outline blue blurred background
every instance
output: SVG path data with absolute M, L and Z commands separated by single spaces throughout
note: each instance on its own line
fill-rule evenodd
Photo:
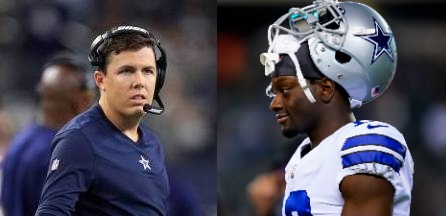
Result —
M 35 88 L 40 76 L 42 66 L 45 60 L 57 52 L 65 50 L 75 51 L 87 65 L 87 56 L 91 42 L 100 33 L 116 25 L 134 25 L 153 30 L 159 36 L 168 56 L 168 68 L 167 79 L 161 95 L 167 107 L 166 112 L 161 116 L 150 116 L 144 119 L 157 133 L 165 148 L 171 177 L 178 183 L 178 187 L 192 199 L 196 199 L 200 209 L 206 215 L 216 215 L 216 117 L 217 113 L 216 102 L 217 93 L 216 84 L 216 2 L 204 0 L 172 0 L 168 1 L 158 0 L 143 1 L 137 0 L 0 0 L 0 160 L 2 159 L 12 137 L 35 117 L 37 106 L 37 95 Z
M 290 7 L 300 7 L 313 3 L 309 0 L 218 0 L 218 41 L 217 45 L 218 55 L 218 79 L 217 150 L 219 207 L 225 215 L 250 215 L 251 212 L 246 193 L 247 184 L 257 175 L 270 170 L 277 155 L 278 150 L 294 144 L 294 150 L 302 137 L 290 140 L 282 137 L 280 127 L 276 122 L 274 114 L 269 109 L 270 99 L 265 96 L 265 88 L 269 83 L 270 79 L 264 76 L 264 69 L 259 60 L 259 55 L 267 50 L 267 28 L 280 16 L 286 13 Z M 398 63 L 396 75 L 390 87 L 381 97 L 359 109 L 354 111 L 357 119 L 371 119 L 390 123 L 400 130 L 404 135 L 415 161 L 414 184 L 411 215 L 418 216 L 424 215 L 441 216 L 446 214 L 446 92 L 443 85 L 446 80 L 446 17 L 442 15 L 446 6 L 446 1 L 423 0 L 358 0 L 376 9 L 387 20 L 395 35 L 398 51 Z

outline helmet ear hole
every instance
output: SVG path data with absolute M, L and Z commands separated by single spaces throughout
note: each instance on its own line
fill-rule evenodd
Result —
M 349 54 L 343 53 L 345 52 L 336 51 L 335 55 L 335 59 L 340 63 L 342 64 L 347 63 L 351 60 L 351 56 L 347 55 Z

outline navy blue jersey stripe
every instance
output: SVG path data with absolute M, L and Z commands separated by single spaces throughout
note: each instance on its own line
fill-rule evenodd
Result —
M 402 161 L 399 160 L 394 156 L 390 154 L 378 151 L 362 151 L 360 152 L 356 152 L 346 155 L 342 156 L 342 162 L 343 168 L 345 168 L 359 164 L 366 163 L 377 163 L 381 164 L 386 165 L 393 168 L 398 173 L 402 165 Z
M 366 135 L 361 135 L 353 137 L 347 139 L 343 146 L 341 150 L 345 150 L 351 148 L 359 146 L 368 145 L 373 145 L 382 146 L 392 150 L 398 153 L 404 158 L 405 158 L 406 153 L 406 149 L 401 143 L 394 139 L 384 135 L 376 134 L 364 134 Z

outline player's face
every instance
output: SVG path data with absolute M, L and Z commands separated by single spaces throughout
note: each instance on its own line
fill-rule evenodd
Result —
M 315 119 L 311 104 L 305 95 L 295 76 L 280 76 L 272 78 L 272 87 L 276 95 L 271 103 L 270 108 L 272 111 L 276 112 L 277 122 L 282 125 L 282 133 L 287 137 L 293 137 L 300 133 L 307 132 L 311 127 L 312 123 Z
M 53 65 L 44 70 L 38 89 L 42 111 L 48 115 L 54 120 L 50 126 L 54 126 L 56 128 L 62 127 L 67 122 L 77 114 L 85 109 L 81 104 L 80 101 L 83 96 L 83 91 L 81 91 L 79 77 L 77 76 L 78 72 L 74 71 L 69 67 L 58 65 Z
M 106 74 L 99 73 L 103 75 L 101 83 L 97 81 L 99 77 L 95 79 L 101 91 L 101 97 L 105 96 L 107 106 L 112 110 L 120 114 L 127 116 L 144 116 L 143 105 L 148 103 L 151 104 L 153 99 L 157 75 L 156 68 L 155 54 L 151 47 L 145 47 L 136 51 L 132 50 L 123 51 L 118 54 L 111 53 L 108 59 L 108 64 L 106 68 Z

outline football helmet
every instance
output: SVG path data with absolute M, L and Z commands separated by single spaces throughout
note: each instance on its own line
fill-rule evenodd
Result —
M 376 98 L 386 90 L 390 84 L 396 71 L 397 53 L 394 36 L 389 26 L 382 16 L 373 9 L 366 5 L 353 2 L 340 2 L 332 0 L 317 0 L 311 5 L 301 8 L 292 8 L 269 27 L 268 31 L 269 51 L 261 55 L 260 59 L 265 68 L 265 75 L 270 75 L 279 59 L 276 54 L 283 54 L 294 55 L 302 42 L 308 41 L 311 59 L 322 74 L 334 81 L 343 87 L 349 95 L 350 104 L 351 108 L 356 108 Z M 296 75 L 310 102 L 315 102 L 308 88 L 299 68 L 298 62 L 293 60 L 296 67 Z M 267 89 L 268 96 L 275 96 L 270 92 L 271 85 Z

